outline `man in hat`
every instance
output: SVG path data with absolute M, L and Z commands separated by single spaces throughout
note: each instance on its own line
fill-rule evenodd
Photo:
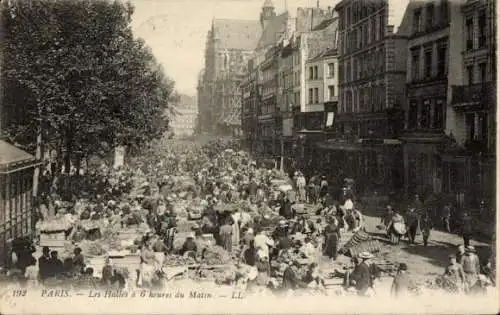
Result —
M 432 219 L 431 219 L 429 211 L 427 212 L 426 212 L 422 219 L 420 223 L 420 228 L 421 228 L 424 246 L 425 247 L 429 246 L 428 245 L 428 240 L 429 240 L 432 228 Z
M 303 174 L 299 171 L 298 173 L 297 180 L 297 189 L 299 197 L 299 199 L 301 202 L 305 202 L 306 200 L 306 180 Z
M 391 289 L 391 295 L 397 298 L 398 297 L 404 296 L 409 294 L 411 290 L 414 286 L 414 284 L 412 280 L 407 273 L 408 267 L 406 263 L 400 263 L 396 276 L 394 277 Z
M 370 296 L 370 292 L 372 287 L 372 277 L 370 269 L 370 259 L 374 257 L 371 253 L 367 252 L 363 252 L 357 257 L 362 261 L 358 264 L 356 266 L 350 277 L 352 283 L 355 287 L 357 291 L 359 296 Z
M 461 229 L 462 235 L 464 242 L 464 246 L 466 247 L 470 245 L 470 240 L 472 237 L 473 232 L 472 223 L 472 219 L 469 214 L 468 212 L 464 212 L 462 220 L 462 224 Z
M 320 188 L 319 197 L 323 199 L 328 192 L 328 182 L 326 178 L 326 176 L 321 176 Z
M 410 206 L 406 215 L 406 222 L 408 227 L 408 231 L 407 231 L 409 243 L 411 245 L 415 244 L 415 240 L 417 232 L 419 225 L 419 220 L 418 215 L 414 206 Z
M 470 245 L 466 247 L 465 255 L 461 259 L 460 263 L 462 266 L 465 274 L 466 286 L 468 288 L 473 286 L 477 280 L 477 278 L 480 273 L 480 264 L 479 259 L 475 251 L 474 246 Z
M 442 215 L 442 219 L 443 225 L 445 230 L 449 233 L 451 232 L 451 227 L 450 223 L 452 211 L 452 204 L 451 202 L 447 202 L 443 208 Z
M 49 247 L 45 246 L 44 246 L 42 250 L 42 256 L 38 259 L 39 271 L 39 276 L 41 281 L 43 281 L 49 277 L 50 277 L 51 267 L 51 262 L 50 251 Z

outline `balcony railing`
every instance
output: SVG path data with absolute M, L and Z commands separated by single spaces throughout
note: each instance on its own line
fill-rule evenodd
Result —
M 484 83 L 462 86 L 452 86 L 452 105 L 457 105 L 467 103 L 479 102 L 483 102 L 488 100 L 492 97 L 495 92 L 495 85 L 491 82 Z

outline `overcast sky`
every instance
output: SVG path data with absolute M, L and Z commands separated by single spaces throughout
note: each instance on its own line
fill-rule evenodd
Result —
M 133 28 L 136 36 L 142 37 L 151 48 L 158 61 L 163 64 L 166 74 L 176 82 L 176 87 L 179 92 L 195 96 L 198 74 L 203 69 L 206 34 L 209 29 L 213 18 L 222 18 L 252 20 L 258 20 L 262 5 L 265 0 L 131 0 L 135 7 L 135 12 L 133 18 Z M 294 9 L 298 7 L 316 6 L 318 0 L 273 0 L 278 14 L 284 11 L 286 1 L 289 9 Z M 338 1 L 333 0 L 319 0 L 320 7 L 334 6 Z

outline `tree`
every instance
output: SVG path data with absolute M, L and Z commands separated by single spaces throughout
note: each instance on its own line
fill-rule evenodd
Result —
M 75 151 L 81 151 L 84 157 L 108 150 L 118 145 L 139 146 L 152 139 L 157 138 L 168 128 L 169 112 L 175 102 L 174 83 L 166 75 L 142 40 L 134 39 L 130 25 L 133 8 L 130 3 L 125 4 L 119 1 L 93 0 L 45 0 L 31 1 L 15 0 L 2 3 L 2 27 L 4 34 L 2 50 L 3 62 L 1 77 L 4 87 L 4 110 L 7 117 L 7 133 L 13 140 L 22 144 L 29 150 L 33 150 L 37 128 L 43 131 L 43 142 L 50 147 L 65 153 L 65 162 L 68 168 Z

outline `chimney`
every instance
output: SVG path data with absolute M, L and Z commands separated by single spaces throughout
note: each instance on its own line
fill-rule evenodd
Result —
M 319 8 L 319 5 L 320 1 L 318 0 L 317 1 L 317 8 Z

